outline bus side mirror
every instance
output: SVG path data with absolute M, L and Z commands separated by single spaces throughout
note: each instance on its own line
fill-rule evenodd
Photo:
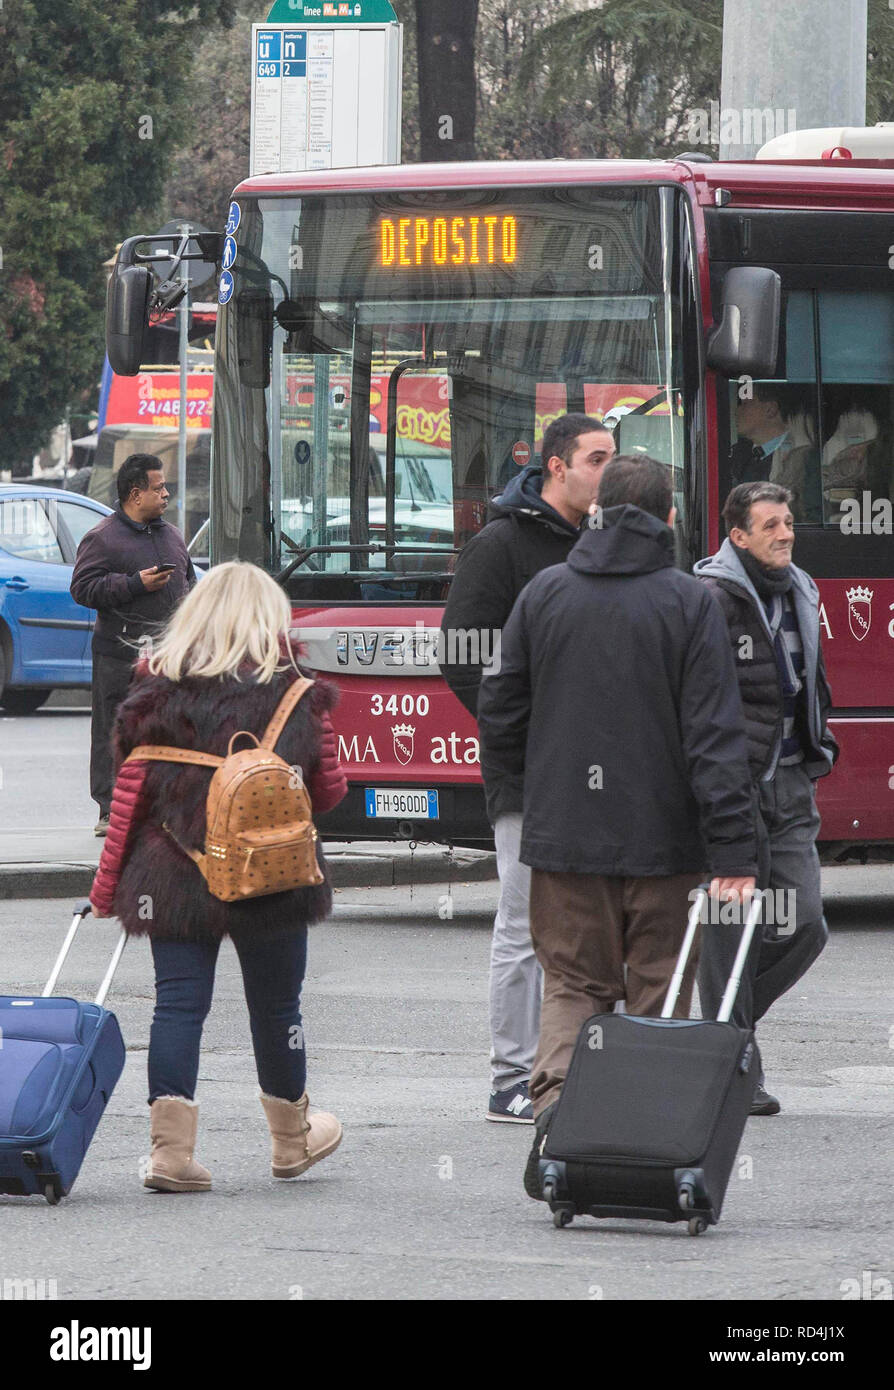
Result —
M 774 378 L 779 350 L 781 311 L 781 280 L 777 273 L 764 267 L 747 266 L 730 269 L 725 276 L 722 289 L 722 315 L 720 323 L 709 334 L 707 349 L 707 363 L 711 368 L 732 379 L 745 375 L 760 378 Z
M 273 299 L 270 292 L 250 289 L 242 290 L 236 301 L 237 321 L 237 355 L 239 381 L 244 386 L 257 389 L 266 389 L 270 382 L 270 363 L 273 339 Z
M 145 266 L 126 265 L 121 267 L 117 261 L 107 288 L 106 325 L 106 350 L 112 370 L 121 376 L 133 376 L 139 372 L 143 356 L 143 349 L 152 279 L 151 271 Z

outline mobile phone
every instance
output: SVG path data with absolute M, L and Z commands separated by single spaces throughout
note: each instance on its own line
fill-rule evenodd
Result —
M 171 572 L 177 567 L 173 564 L 167 564 L 163 565 L 157 565 L 153 572 L 156 574 L 162 574 Z

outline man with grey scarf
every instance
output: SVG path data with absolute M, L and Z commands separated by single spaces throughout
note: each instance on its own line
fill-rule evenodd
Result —
M 732 1017 L 740 1027 L 753 1028 L 778 997 L 793 986 L 820 954 L 829 936 L 823 912 L 817 839 L 820 823 L 813 782 L 831 771 L 839 749 L 826 724 L 831 701 L 820 644 L 817 589 L 810 576 L 792 563 L 794 531 L 790 491 L 776 484 L 758 480 L 734 487 L 723 510 L 729 536 L 715 556 L 697 562 L 693 572 L 712 588 L 728 623 L 746 725 L 750 769 L 754 782 L 759 860 L 758 884 L 765 892 L 764 931 L 755 935 Z M 715 1017 L 739 939 L 735 927 L 722 922 L 707 925 L 703 934 L 698 979 L 703 1016 Z M 772 1116 L 782 1108 L 777 1098 L 767 1093 L 762 1072 L 751 1113 Z

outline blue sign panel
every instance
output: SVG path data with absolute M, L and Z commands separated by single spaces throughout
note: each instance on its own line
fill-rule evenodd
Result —
M 225 227 L 225 234 L 232 235 L 237 229 L 241 220 L 241 208 L 237 201 L 232 201 L 229 206 L 227 221 Z
M 307 54 L 307 30 L 295 30 L 282 32 L 282 78 L 305 78 L 307 74 L 306 58 Z
M 234 288 L 234 282 L 233 277 L 230 271 L 224 270 L 220 276 L 218 298 L 220 304 L 226 304 L 232 296 Z
M 256 77 L 281 77 L 282 31 L 270 30 L 268 31 L 258 31 L 256 47 Z
M 222 253 L 221 262 L 222 269 L 229 270 L 235 262 L 237 255 L 237 246 L 233 237 L 229 235 L 225 239 Z

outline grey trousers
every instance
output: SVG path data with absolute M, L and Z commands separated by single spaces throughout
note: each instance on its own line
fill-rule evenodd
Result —
M 759 863 L 758 886 L 770 890 L 771 900 L 765 904 L 764 919 L 772 915 L 776 922 L 756 931 L 731 1019 L 740 1027 L 753 1028 L 774 1002 L 797 982 L 818 957 L 828 940 L 828 929 L 823 914 L 819 859 L 815 844 L 821 821 L 815 803 L 814 786 L 801 764 L 778 767 L 774 778 L 758 788 L 756 821 Z M 698 978 L 703 1017 L 716 1017 L 738 944 L 739 930 L 736 926 L 708 924 L 703 928 Z
M 531 870 L 519 860 L 522 823 L 522 813 L 508 813 L 498 817 L 494 828 L 500 891 L 492 941 L 490 975 L 490 1007 L 492 1087 L 496 1090 L 504 1090 L 522 1081 L 529 1081 L 539 1034 L 542 987 L 542 970 L 534 954 L 530 931 L 529 908 Z

